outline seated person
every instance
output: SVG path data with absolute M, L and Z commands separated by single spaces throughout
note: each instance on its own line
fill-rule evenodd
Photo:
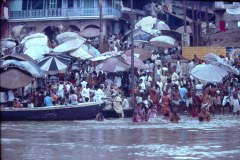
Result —
M 44 99 L 44 105 L 47 106 L 53 106 L 53 101 L 51 95 L 50 97 L 50 93 L 47 93 L 45 98 Z
M 13 103 L 13 107 L 16 108 L 23 108 L 23 104 L 20 103 L 22 102 L 20 102 L 16 99 L 14 97 Z
M 72 91 L 71 89 L 70 94 L 68 99 L 70 104 L 74 105 L 78 104 L 78 98 L 76 94 L 75 94 L 73 89 Z

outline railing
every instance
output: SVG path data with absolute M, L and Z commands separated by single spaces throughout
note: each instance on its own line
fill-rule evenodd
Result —
M 84 17 L 90 16 L 94 16 L 98 17 L 99 15 L 99 8 L 86 8 L 82 9 L 78 8 L 70 8 L 64 9 L 61 8 L 57 9 L 39 9 L 33 10 L 11 11 L 10 14 L 10 19 L 27 19 L 42 18 L 61 17 L 61 18 L 68 17 L 75 17 L 86 16 Z M 121 12 L 115 8 L 109 7 L 104 7 L 102 10 L 103 17 L 104 16 L 113 16 L 116 18 L 120 18 L 121 14 Z

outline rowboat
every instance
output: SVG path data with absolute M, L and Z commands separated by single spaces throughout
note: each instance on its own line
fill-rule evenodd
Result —
M 80 103 L 76 105 L 66 104 L 68 105 L 47 106 L 48 107 L 22 108 L 2 108 L 0 109 L 1 115 L 1 121 L 48 121 L 67 120 L 85 120 L 94 119 L 98 113 L 102 112 L 103 108 L 105 107 L 105 103 L 103 102 L 98 102 L 100 103 L 94 102 L 89 102 L 87 103 Z

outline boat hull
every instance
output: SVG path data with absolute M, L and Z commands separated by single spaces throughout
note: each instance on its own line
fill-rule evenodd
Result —
M 118 114 L 117 114 L 115 110 L 111 109 L 109 110 L 103 110 L 102 112 L 105 118 L 120 118 Z M 133 113 L 134 109 L 130 108 L 132 109 L 126 109 L 122 110 L 124 111 L 124 116 L 125 118 L 129 118 L 133 116 Z
M 105 106 L 105 103 L 95 103 L 91 102 L 93 103 L 80 103 L 77 105 L 67 105 L 53 106 L 45 107 L 25 108 L 2 108 L 1 111 L 1 121 L 46 121 L 67 120 L 87 120 L 95 118 L 98 113 L 102 111 Z

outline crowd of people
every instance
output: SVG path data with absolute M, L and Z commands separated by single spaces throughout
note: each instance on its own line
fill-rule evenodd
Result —
M 134 83 L 131 82 L 130 72 L 106 73 L 102 71 L 93 63 L 87 63 L 83 64 L 82 69 L 73 71 L 69 70 L 60 79 L 52 81 L 48 85 L 42 86 L 36 85 L 37 81 L 35 80 L 28 86 L 25 89 L 24 95 L 19 96 L 19 92 L 11 90 L 5 92 L 1 92 L 1 100 L 4 100 L 9 107 L 13 106 L 19 108 L 24 106 L 20 99 L 23 97 L 27 100 L 28 107 L 35 107 L 82 103 L 83 102 L 97 102 L 106 101 L 107 107 L 105 108 L 114 109 L 119 115 L 119 117 L 124 117 L 124 109 L 134 108 L 133 115 L 133 122 L 139 122 L 146 121 L 159 115 L 169 118 L 170 121 L 177 122 L 180 120 L 179 112 L 184 112 L 193 117 L 199 117 L 199 121 L 210 120 L 210 112 L 213 116 L 217 112 L 224 112 L 228 111 L 239 115 L 240 108 L 239 103 L 240 98 L 239 85 L 239 78 L 231 74 L 221 83 L 216 84 L 210 83 L 205 84 L 191 77 L 190 73 L 192 68 L 196 65 L 204 62 L 196 57 L 190 62 L 189 60 L 188 69 L 184 75 L 179 58 L 175 65 L 167 64 L 162 64 L 160 60 L 154 60 L 150 59 L 145 62 L 149 69 L 145 70 L 135 68 L 134 79 Z M 134 84 L 134 90 L 132 90 L 132 84 Z M 132 94 L 135 94 L 132 100 Z

